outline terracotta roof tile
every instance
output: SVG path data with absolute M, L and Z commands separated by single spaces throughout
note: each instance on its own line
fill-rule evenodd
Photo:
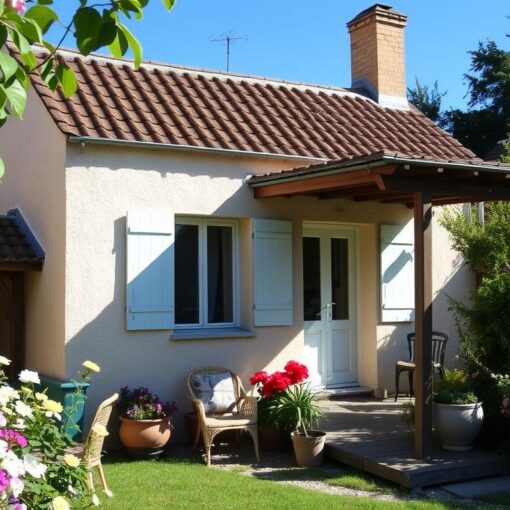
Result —
M 476 156 L 411 106 L 408 111 L 385 108 L 357 93 L 345 89 L 324 87 L 146 63 L 136 72 L 128 61 L 96 56 L 82 57 L 71 51 L 62 51 L 59 56 L 73 67 L 80 85 L 79 93 L 67 100 L 59 93 L 50 93 L 37 78 L 33 78 L 36 90 L 61 131 L 67 135 L 131 141 L 139 141 L 320 158 L 334 160 L 357 157 L 380 151 L 398 153 L 409 157 L 445 160 L 477 160 Z

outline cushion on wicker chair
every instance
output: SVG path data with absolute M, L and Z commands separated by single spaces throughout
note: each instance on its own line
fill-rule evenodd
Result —
M 219 413 L 232 412 L 236 406 L 236 395 L 233 380 L 230 372 L 221 372 L 217 373 L 198 373 L 193 375 L 191 379 L 191 384 L 196 395 L 203 403 L 206 413 Z

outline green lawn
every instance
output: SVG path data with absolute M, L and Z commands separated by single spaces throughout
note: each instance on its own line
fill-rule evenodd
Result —
M 362 498 L 328 495 L 315 491 L 279 484 L 272 481 L 257 479 L 239 474 L 206 467 L 200 463 L 188 460 L 171 459 L 156 461 L 121 461 L 105 463 L 104 466 L 108 482 L 115 495 L 111 500 L 102 499 L 104 509 L 138 510 L 143 509 L 217 509 L 224 510 L 235 509 L 252 510 L 271 509 L 306 510 L 310 509 L 321 510 L 344 508 L 355 509 L 422 509 L 433 510 L 463 508 L 485 508 L 421 500 L 383 501 L 370 498 Z

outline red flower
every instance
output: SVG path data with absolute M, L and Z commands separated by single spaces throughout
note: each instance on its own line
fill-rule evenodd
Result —
M 284 391 L 286 389 L 291 385 L 291 381 L 286 373 L 282 372 L 276 371 L 268 377 L 262 388 L 262 395 L 264 398 L 268 398 L 278 392 Z
M 292 384 L 300 383 L 309 377 L 309 372 L 306 366 L 295 361 L 289 361 L 284 368 L 287 376 L 290 380 Z
M 250 384 L 255 385 L 258 383 L 265 384 L 268 378 L 268 375 L 266 371 L 258 371 L 253 374 L 249 380 Z

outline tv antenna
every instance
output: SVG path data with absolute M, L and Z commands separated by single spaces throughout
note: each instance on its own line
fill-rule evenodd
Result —
M 221 36 L 216 38 L 210 37 L 209 40 L 212 43 L 219 43 L 226 47 L 226 71 L 229 72 L 230 65 L 230 61 L 231 45 L 237 41 L 241 41 L 241 40 L 246 42 L 249 39 L 245 36 L 238 35 L 233 31 L 229 31 L 229 32 L 221 34 Z

